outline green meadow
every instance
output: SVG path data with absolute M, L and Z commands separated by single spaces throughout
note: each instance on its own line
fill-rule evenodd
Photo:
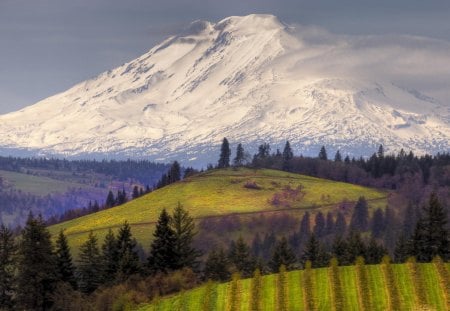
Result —
M 49 227 L 53 236 L 63 228 L 74 251 L 86 240 L 88 232 L 92 230 L 101 240 L 110 228 L 117 229 L 125 220 L 131 224 L 133 234 L 144 247 L 148 246 L 150 242 L 155 223 L 162 209 L 172 210 L 179 203 L 188 210 L 191 216 L 197 219 L 205 217 L 218 217 L 231 214 L 246 215 L 254 213 L 285 211 L 299 211 L 334 208 L 338 204 L 345 200 L 351 202 L 356 201 L 361 195 L 370 200 L 374 200 L 370 203 L 381 206 L 386 204 L 387 192 L 346 183 L 333 181 L 279 171 L 263 169 L 259 170 L 245 169 L 224 169 L 205 172 L 160 189 L 126 204 Z M 276 196 L 281 197 L 281 203 L 277 205 L 272 201 Z

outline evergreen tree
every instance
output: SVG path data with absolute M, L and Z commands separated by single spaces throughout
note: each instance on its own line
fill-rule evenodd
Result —
M 319 211 L 316 215 L 315 220 L 314 230 L 314 235 L 318 238 L 325 236 L 326 232 L 326 228 L 325 219 L 323 213 Z
M 367 230 L 368 228 L 368 206 L 367 202 L 364 197 L 360 197 L 355 205 L 350 224 L 350 229 L 356 231 L 362 232 Z
M 335 235 L 342 237 L 345 235 L 347 228 L 347 224 L 345 218 L 345 217 L 340 210 L 337 214 L 335 226 Z
M 245 242 L 241 235 L 235 243 L 231 244 L 229 252 L 229 257 L 230 261 L 238 272 L 244 277 L 250 277 L 255 269 L 256 267 L 256 262 L 255 258 L 251 254 L 249 246 Z
M 63 230 L 61 230 L 56 241 L 56 248 L 55 252 L 56 258 L 56 262 L 58 273 L 58 281 L 66 282 L 71 285 L 74 290 L 77 286 L 75 275 L 75 267 L 73 263 L 72 258 L 68 244 L 67 238 L 64 234 Z
M 332 212 L 328 212 L 326 218 L 325 234 L 327 235 L 331 235 L 334 234 L 335 226 L 335 224 Z
M 432 193 L 430 197 L 428 205 L 424 207 L 422 216 L 417 223 L 413 239 L 413 252 L 419 262 L 430 262 L 434 257 L 439 256 L 445 260 L 450 259 L 450 236 L 449 231 L 447 228 L 447 216 L 435 193 Z
M 80 281 L 79 287 L 83 293 L 91 293 L 101 285 L 102 281 L 102 263 L 99 249 L 97 243 L 97 239 L 91 230 L 89 234 L 88 238 L 80 247 L 80 253 L 78 263 L 78 270 Z
M 407 261 L 407 259 L 411 256 L 412 252 L 412 248 L 411 241 L 407 239 L 402 235 L 401 235 L 396 242 L 394 253 L 394 259 L 396 263 L 403 263 Z
M 257 257 L 261 256 L 262 254 L 262 242 L 259 233 L 257 232 L 254 237 L 251 246 L 251 250 L 254 256 Z
M 135 199 L 139 197 L 140 195 L 139 189 L 137 185 L 136 184 L 133 188 L 132 199 Z
M 138 254 L 136 250 L 136 240 L 132 237 L 131 228 L 126 220 L 119 230 L 117 237 L 118 264 L 117 267 L 117 277 L 119 281 L 123 281 L 131 275 L 138 273 L 140 270 L 140 265 L 139 258 Z
M 318 158 L 321 160 L 326 160 L 324 161 L 328 160 L 327 153 L 325 147 L 326 146 L 322 146 L 319 153 Z
M 354 263 L 350 258 L 349 250 L 347 241 L 342 238 L 342 236 L 338 235 L 337 235 L 334 240 L 332 246 L 332 252 L 334 256 L 335 256 L 339 263 L 339 265 L 350 265 Z
M 270 260 L 272 253 L 276 243 L 276 237 L 273 231 L 270 233 L 265 235 L 263 242 L 262 241 L 261 252 L 262 258 L 266 260 Z
M 16 245 L 15 247 L 12 231 L 5 226 L 1 224 L 0 231 L 0 308 L 4 308 L 6 310 L 13 310 L 15 305 L 13 298 L 14 290 L 14 257 L 16 253 Z
M 365 260 L 367 264 L 377 264 L 381 263 L 382 259 L 386 254 L 387 256 L 387 250 L 381 245 L 373 238 L 369 241 L 365 253 Z
M 125 190 L 123 187 L 122 191 L 118 190 L 116 201 L 116 205 L 121 205 L 127 202 L 127 195 Z
M 289 170 L 290 168 L 290 162 L 293 158 L 294 157 L 293 152 L 290 145 L 289 141 L 286 141 L 284 149 L 282 154 L 283 162 L 283 170 Z
M 388 205 L 385 210 L 384 213 L 385 214 L 384 219 L 385 219 L 384 224 L 384 232 L 383 236 L 384 246 L 392 253 L 395 247 L 395 242 L 397 241 L 398 237 L 398 232 L 400 228 L 400 226 L 393 208 Z
M 336 162 L 342 162 L 342 158 L 341 154 L 339 150 L 338 149 L 335 155 L 334 160 Z
M 352 264 L 356 261 L 357 257 L 364 257 L 366 253 L 366 246 L 364 242 L 361 237 L 361 234 L 357 231 L 351 231 L 347 239 L 348 253 L 348 264 Z
M 243 165 L 245 160 L 245 155 L 244 148 L 243 148 L 241 143 L 239 143 L 236 150 L 236 155 L 233 161 L 234 162 L 234 166 L 239 167 Z
M 195 225 L 194 220 L 185 209 L 184 210 L 179 202 L 178 205 L 175 209 L 173 213 L 171 225 L 175 236 L 175 253 L 178 260 L 176 264 L 176 268 L 179 269 L 184 267 L 188 267 L 193 269 L 197 267 L 198 263 L 198 258 L 200 257 L 201 253 L 196 249 L 192 246 L 194 237 L 197 233 L 195 230 Z
M 148 258 L 148 266 L 151 273 L 163 272 L 166 273 L 176 268 L 179 261 L 176 255 L 175 248 L 176 239 L 175 234 L 170 225 L 171 217 L 164 208 L 159 217 L 154 234 L 153 233 L 154 239 L 150 248 L 150 254 Z
M 226 168 L 230 166 L 230 160 L 231 152 L 228 140 L 225 138 L 224 138 L 222 143 L 220 156 L 219 159 L 218 164 L 218 168 Z
M 376 209 L 372 217 L 371 222 L 371 228 L 372 236 L 375 238 L 381 238 L 384 232 L 385 227 L 384 226 L 385 224 L 384 213 L 382 209 L 378 208 L 379 209 Z
M 308 240 L 311 234 L 310 218 L 310 214 L 311 213 L 307 212 L 303 215 L 300 225 L 299 234 L 300 241 L 302 241 L 303 242 Z
M 321 244 L 314 234 L 312 234 L 309 240 L 306 245 L 302 255 L 302 262 L 305 263 L 309 260 L 312 264 L 312 267 L 315 268 L 323 267 L 327 266 L 330 258 L 329 254 L 326 252 Z
M 176 161 L 174 161 L 171 166 L 167 175 L 168 183 L 169 184 L 171 184 L 181 180 L 181 169 L 179 163 Z
M 17 302 L 21 310 L 45 310 L 50 308 L 52 304 L 52 300 L 51 295 L 55 287 L 57 279 L 57 271 L 56 262 L 51 241 L 51 237 L 41 217 L 35 218 L 30 214 L 22 233 L 18 251 L 18 259 L 17 266 L 18 270 L 17 281 Z
M 413 235 L 417 222 L 418 215 L 417 208 L 416 208 L 411 204 L 409 204 L 406 209 L 404 214 L 402 228 L 402 234 L 405 236 L 409 237 Z
M 119 258 L 118 243 L 114 234 L 110 228 L 107 234 L 101 247 L 101 258 L 103 271 L 102 275 L 103 277 L 103 281 L 107 284 L 111 284 L 115 281 L 117 273 L 118 267 Z
M 380 144 L 377 154 L 378 158 L 380 159 L 384 158 L 384 149 L 383 145 Z
M 110 208 L 116 205 L 116 202 L 113 192 L 110 190 L 108 193 L 106 200 L 105 205 L 106 208 Z
M 276 244 L 272 257 L 271 261 L 269 262 L 269 266 L 272 272 L 277 273 L 279 270 L 281 265 L 285 266 L 287 270 L 291 270 L 295 268 L 296 258 L 294 252 L 290 247 L 286 238 L 282 237 L 280 241 Z
M 205 262 L 204 271 L 204 275 L 205 279 L 210 279 L 216 281 L 222 282 L 230 280 L 231 275 L 230 268 L 230 264 L 224 250 L 220 248 L 219 250 L 214 249 L 209 253 L 207 258 Z

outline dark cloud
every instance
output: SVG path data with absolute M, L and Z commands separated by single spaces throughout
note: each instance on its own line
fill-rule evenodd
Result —
M 63 90 L 76 83 L 138 56 L 171 34 L 176 33 L 191 21 L 201 19 L 216 21 L 230 15 L 243 15 L 253 13 L 270 13 L 289 23 L 320 26 L 335 33 L 348 34 L 385 34 L 398 33 L 431 37 L 450 40 L 450 24 L 447 19 L 450 14 L 450 1 L 384 0 L 373 1 L 361 0 L 231 0 L 227 1 L 193 0 L 80 0 L 76 1 L 60 0 L 0 0 L 0 113 L 12 111 Z

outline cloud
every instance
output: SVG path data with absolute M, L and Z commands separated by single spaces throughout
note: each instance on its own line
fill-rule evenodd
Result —
M 292 71 L 315 76 L 332 77 L 350 77 L 373 81 L 387 81 L 403 86 L 416 89 L 437 99 L 443 104 L 450 107 L 450 42 L 447 41 L 407 35 L 344 35 L 334 34 L 320 27 L 295 25 L 290 30 L 303 44 L 299 49 L 294 50 L 287 56 L 295 60 L 295 66 Z

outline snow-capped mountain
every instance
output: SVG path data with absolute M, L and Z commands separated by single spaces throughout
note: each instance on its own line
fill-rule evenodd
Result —
M 37 154 L 73 156 L 102 155 L 129 157 L 147 157 L 157 160 L 181 159 L 201 162 L 217 158 L 217 149 L 210 150 L 226 136 L 231 142 L 254 146 L 263 142 L 282 144 L 287 138 L 296 148 L 296 152 L 316 154 L 319 146 L 325 145 L 332 149 L 341 149 L 343 153 L 367 154 L 374 151 L 381 142 L 388 150 L 411 149 L 418 153 L 425 152 L 448 151 L 450 146 L 450 43 L 431 39 L 402 36 L 351 36 L 335 35 L 313 27 L 287 26 L 271 15 L 251 15 L 242 17 L 229 17 L 217 23 L 198 21 L 181 33 L 168 39 L 141 57 L 19 111 L 0 116 L 0 148 L 28 150 Z

